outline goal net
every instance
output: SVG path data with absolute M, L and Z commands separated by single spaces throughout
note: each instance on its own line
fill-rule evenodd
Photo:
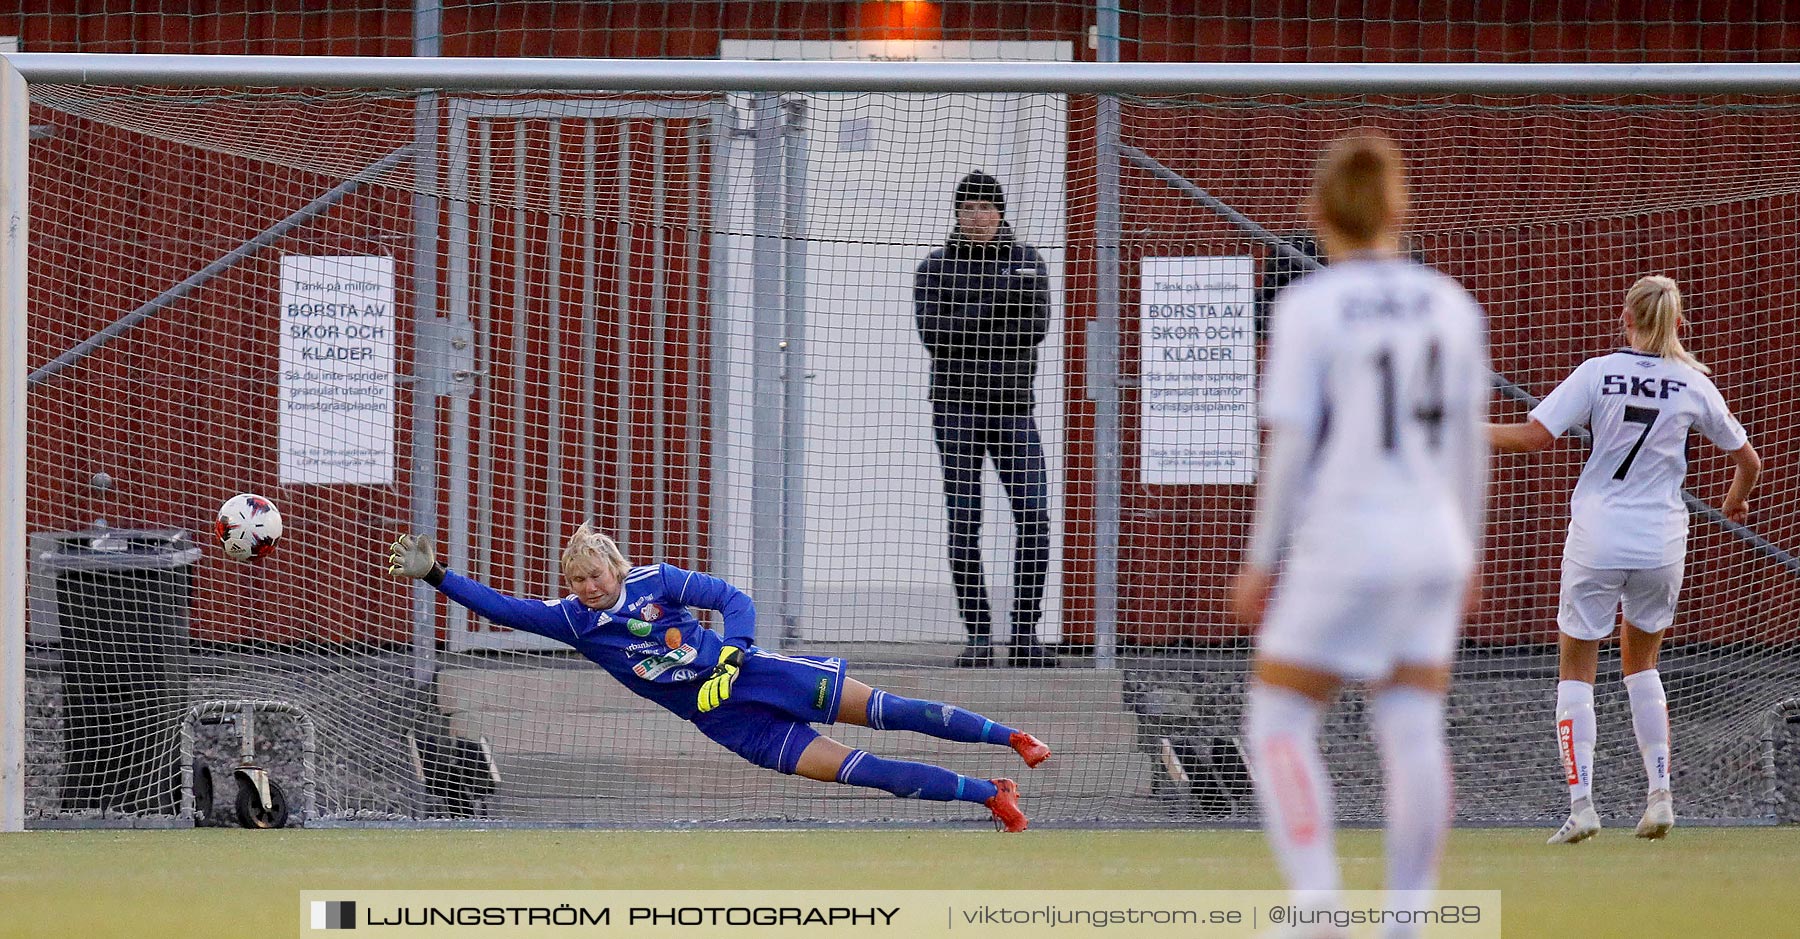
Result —
M 560 546 L 583 519 L 614 535 L 632 560 L 714 572 L 754 593 L 765 648 L 849 658 L 851 676 L 899 694 L 951 703 L 1043 736 L 1057 756 L 1029 772 L 1008 751 L 841 725 L 826 731 L 849 745 L 980 776 L 1017 776 L 1034 823 L 1155 825 L 1255 819 L 1237 737 L 1250 643 L 1225 606 L 1248 532 L 1257 470 L 1256 395 L 1269 297 L 1317 262 L 1301 203 L 1320 146 L 1353 128 L 1382 128 L 1405 148 L 1415 180 L 1408 251 L 1468 285 L 1489 313 L 1501 420 L 1514 420 L 1586 357 L 1617 347 L 1622 293 L 1642 273 L 1674 276 L 1690 302 L 1688 337 L 1770 466 L 1747 531 L 1717 517 L 1727 463 L 1698 440 L 1687 487 L 1696 500 L 1681 610 L 1664 652 L 1678 809 L 1693 819 L 1772 820 L 1787 782 L 1785 713 L 1800 696 L 1800 496 L 1788 471 L 1799 427 L 1779 396 L 1800 339 L 1800 100 L 1746 95 L 1115 96 L 1047 91 L 624 93 L 37 85 L 31 91 L 27 478 L 30 595 L 24 703 L 25 814 L 34 826 L 228 821 L 241 754 L 268 772 L 309 824 L 970 823 L 985 812 L 784 777 L 747 765 L 560 646 L 499 628 L 384 575 L 386 545 L 403 530 L 431 532 L 449 565 L 519 597 L 561 597 Z M 1556 591 L 1568 498 L 1585 451 L 1574 438 L 1535 458 L 1496 458 L 1483 609 L 1465 632 L 1449 714 L 1461 820 L 1548 820 L 1566 811 L 1553 727 Z M 999 182 L 1009 233 L 1044 260 L 1049 321 L 1040 333 L 1016 303 L 960 342 L 1006 348 L 955 380 L 957 405 L 933 408 L 933 361 L 920 332 L 921 289 L 975 302 L 988 287 L 957 273 L 981 248 L 951 243 L 951 264 L 918 273 L 957 225 L 952 193 L 976 169 Z M 1604 813 L 1635 813 L 1642 780 L 1615 653 L 1606 651 L 1597 692 L 1596 794 Z M 1353 691 L 1328 723 L 1327 754 L 1346 819 L 1380 815 L 1379 767 Z M 285 540 L 260 564 L 229 561 L 210 538 L 213 511 L 240 491 L 268 496 L 286 517 Z M 1061 667 L 1010 667 L 1007 652 L 1024 636 L 1054 648 Z M 993 634 L 994 667 L 952 667 L 973 629 Z M 1011 388 L 1010 424 L 973 413 Z M 1020 442 L 1030 413 L 1043 456 Z M 986 612 L 969 579 L 985 574 Z

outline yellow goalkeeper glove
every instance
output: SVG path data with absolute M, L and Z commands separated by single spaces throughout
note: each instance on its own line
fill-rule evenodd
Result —
M 706 713 L 718 707 L 728 700 L 733 686 L 741 670 L 744 652 L 735 646 L 726 644 L 721 650 L 718 663 L 701 685 L 698 698 L 699 713 Z

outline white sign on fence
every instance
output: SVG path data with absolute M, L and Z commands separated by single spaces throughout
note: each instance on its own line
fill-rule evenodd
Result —
M 1254 326 L 1254 260 L 1246 256 L 1216 257 L 1146 257 L 1141 260 L 1140 321 L 1141 435 L 1142 482 L 1153 485 L 1254 484 L 1259 446 L 1256 400 L 1256 342 Z
M 395 295 L 393 258 L 373 256 L 289 256 L 281 258 L 280 297 L 279 471 L 281 484 L 392 484 L 395 472 Z

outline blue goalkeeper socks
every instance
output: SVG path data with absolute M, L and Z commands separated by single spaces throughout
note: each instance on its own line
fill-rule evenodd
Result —
M 984 804 L 996 794 L 996 786 L 991 781 L 966 777 L 945 769 L 927 764 L 880 758 L 861 750 L 855 750 L 845 759 L 836 776 L 838 783 L 884 790 L 902 798 L 915 798 L 933 801 L 963 801 Z
M 881 730 L 907 730 L 946 740 L 969 743 L 985 743 L 1008 746 L 1014 730 L 977 714 L 946 704 L 907 698 L 875 689 L 870 694 L 867 716 L 868 726 Z
M 983 804 L 995 796 L 997 789 L 991 781 L 963 776 L 933 765 L 880 758 L 860 749 L 849 755 L 835 777 L 840 783 L 884 790 L 902 798 L 916 798 L 934 801 L 962 801 Z M 876 689 L 871 692 L 867 710 L 868 727 L 883 730 L 906 730 L 957 742 L 1008 745 L 1015 730 L 974 713 L 942 703 L 906 698 Z

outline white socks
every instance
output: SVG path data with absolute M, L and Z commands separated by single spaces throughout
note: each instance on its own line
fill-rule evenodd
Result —
M 1562 756 L 1572 801 L 1591 797 L 1592 764 L 1596 735 L 1592 684 L 1566 680 L 1558 682 L 1556 713 L 1559 752 Z M 1665 695 L 1658 670 L 1650 669 L 1624 677 L 1624 683 L 1629 697 L 1634 730 L 1646 774 L 1648 791 L 1668 790 L 1670 786 L 1670 736 Z
M 1438 857 L 1451 819 L 1452 805 L 1451 767 L 1445 739 L 1444 700 L 1438 693 L 1399 685 L 1373 693 L 1368 712 L 1384 765 L 1386 793 L 1386 886 L 1389 891 L 1427 891 L 1435 888 Z
M 1324 768 L 1317 741 L 1322 705 L 1296 692 L 1253 682 L 1247 694 L 1246 731 L 1255 770 L 1255 787 L 1263 816 L 1265 832 L 1298 905 L 1310 908 L 1336 908 L 1340 881 L 1335 849 L 1335 817 L 1329 777 Z
M 1645 769 L 1649 793 L 1669 789 L 1670 736 L 1665 695 L 1658 670 L 1650 669 L 1624 677 L 1624 681 L 1629 697 L 1634 731 Z
M 1572 802 L 1591 797 L 1592 763 L 1597 734 L 1592 683 L 1564 680 L 1558 682 L 1556 713 L 1558 750 L 1562 757 Z

